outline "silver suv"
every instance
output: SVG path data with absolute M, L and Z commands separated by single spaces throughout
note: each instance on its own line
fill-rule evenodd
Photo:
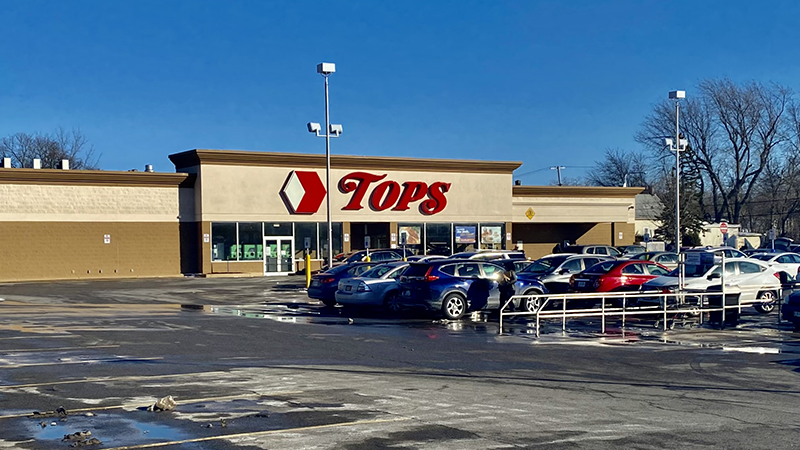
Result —
M 564 247 L 560 253 L 589 254 L 607 256 L 605 257 L 618 258 L 623 254 L 615 247 L 608 245 L 573 245 Z

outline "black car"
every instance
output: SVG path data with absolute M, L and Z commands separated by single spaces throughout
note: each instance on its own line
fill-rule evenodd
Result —
M 793 324 L 795 331 L 800 331 L 800 290 L 787 296 L 784 304 L 782 308 L 783 319 L 789 321 Z
M 327 306 L 331 307 L 336 304 L 335 295 L 339 281 L 346 278 L 357 277 L 377 264 L 373 263 L 365 263 L 357 262 L 349 264 L 337 266 L 322 272 L 313 275 L 311 279 L 311 283 L 307 291 L 307 297 L 320 300 Z

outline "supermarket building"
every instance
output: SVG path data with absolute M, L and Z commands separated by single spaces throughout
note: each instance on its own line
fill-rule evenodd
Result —
M 177 173 L 48 170 L 0 168 L 0 281 L 132 277 L 177 276 L 188 274 L 256 276 L 293 273 L 304 268 L 303 254 L 308 247 L 313 270 L 320 267 L 327 252 L 326 195 L 330 195 L 333 229 L 333 250 L 335 254 L 363 249 L 368 236 L 371 248 L 394 248 L 404 245 L 416 253 L 454 253 L 462 250 L 523 248 L 533 259 L 552 252 L 554 245 L 563 242 L 622 245 L 634 242 L 634 197 L 642 188 L 623 188 L 514 185 L 513 172 L 521 162 L 426 159 L 335 155 L 331 157 L 330 192 L 325 189 L 326 161 L 323 155 L 212 150 L 192 150 L 170 155 Z

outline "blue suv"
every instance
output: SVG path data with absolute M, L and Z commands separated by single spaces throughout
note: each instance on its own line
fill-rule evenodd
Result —
M 467 311 L 499 309 L 508 296 L 522 294 L 539 294 L 547 293 L 542 283 L 537 280 L 519 280 L 512 286 L 504 284 L 506 270 L 503 266 L 490 262 L 474 260 L 462 260 L 445 259 L 411 264 L 399 281 L 399 295 L 394 299 L 397 303 L 392 310 L 408 307 L 419 307 L 433 311 L 440 311 L 448 319 L 455 320 L 461 318 Z

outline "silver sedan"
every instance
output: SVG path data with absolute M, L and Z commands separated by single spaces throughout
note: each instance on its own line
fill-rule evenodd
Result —
M 369 270 L 358 277 L 344 279 L 339 282 L 335 296 L 336 302 L 344 306 L 387 306 L 397 302 L 391 302 L 392 296 L 397 296 L 397 280 L 408 267 L 408 262 L 393 262 L 391 263 L 381 264 Z

